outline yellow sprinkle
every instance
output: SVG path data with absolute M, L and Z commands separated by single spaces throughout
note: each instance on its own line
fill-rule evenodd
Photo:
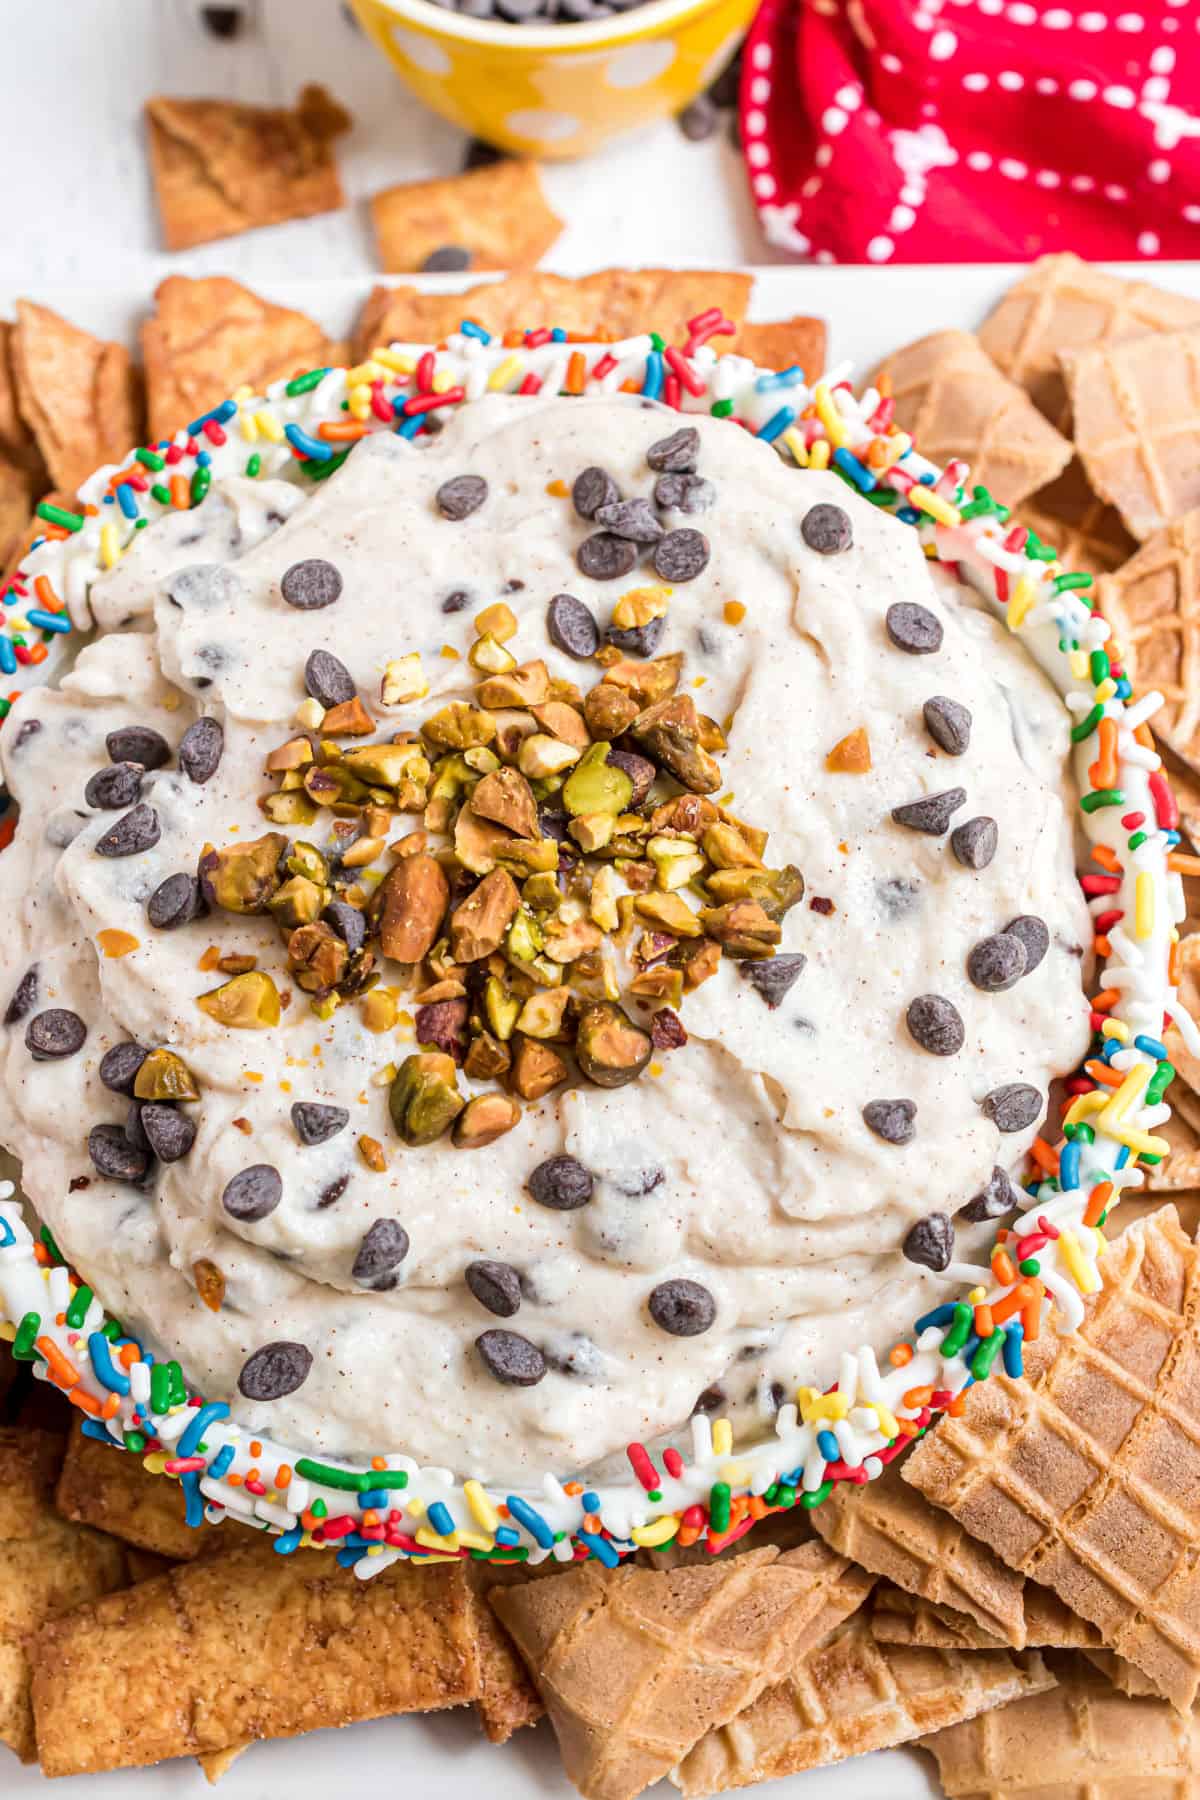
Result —
M 1116 695 L 1117 683 L 1109 676 L 1103 680 L 1095 689 L 1095 698 L 1097 702 L 1104 702 Z
M 264 1078 L 261 1072 L 247 1070 L 243 1072 L 245 1080 L 260 1084 Z
M 967 1297 L 969 1303 L 973 1305 L 981 1304 L 986 1298 L 987 1290 L 983 1287 L 976 1287 L 971 1290 Z
M 455 1552 L 459 1546 L 458 1533 L 442 1536 L 423 1526 L 414 1534 L 416 1542 L 422 1546 L 436 1551 Z
M 694 678 L 691 684 L 694 689 L 698 689 L 707 684 L 707 676 L 699 675 Z
M 835 448 L 844 446 L 847 440 L 847 432 L 845 423 L 832 398 L 830 391 L 825 383 L 818 383 L 814 391 L 814 402 L 818 417 L 825 428 L 830 445 Z
M 1064 1226 L 1059 1229 L 1058 1248 L 1069 1273 L 1079 1290 L 1086 1294 L 1098 1291 L 1102 1284 L 1095 1270 L 1083 1253 L 1079 1243 L 1070 1229 Z
M 166 1452 L 155 1452 L 146 1455 L 142 1460 L 144 1468 L 153 1475 L 160 1475 L 164 1473 L 168 1456 Z
M 643 1547 L 655 1547 L 665 1543 L 676 1535 L 679 1525 L 678 1518 L 674 1515 L 666 1515 L 647 1525 L 633 1528 L 631 1535 L 634 1542 Z
M 895 1417 L 886 1406 L 878 1402 L 871 1402 L 870 1407 L 875 1412 L 881 1434 L 888 1438 L 895 1438 L 899 1432 L 899 1427 Z
M 649 1065 L 648 1072 L 652 1078 L 660 1078 L 665 1071 L 664 1066 L 660 1062 L 654 1061 Z
M 380 347 L 371 351 L 371 361 L 398 374 L 405 375 L 412 373 L 416 367 L 416 362 L 412 357 L 399 354 L 385 347 Z
M 12 1342 L 15 1338 L 16 1332 L 16 1326 L 13 1322 L 0 1321 L 0 1341 Z
M 256 415 L 244 409 L 240 409 L 238 416 L 239 429 L 244 440 L 253 442 L 258 436 L 258 428 Z
M 1075 650 L 1069 653 L 1068 662 L 1071 674 L 1074 679 L 1082 681 L 1087 679 L 1090 671 L 1088 654 L 1080 650 Z
M 1036 588 L 1029 578 L 1022 576 L 1017 582 L 1007 607 L 1006 622 L 1010 630 L 1017 631 L 1037 599 Z
M 347 389 L 368 385 L 373 381 L 383 379 L 385 372 L 384 366 L 373 361 L 367 361 L 348 370 L 346 375 Z
M 452 386 L 452 379 L 450 373 L 444 370 L 436 372 L 433 377 L 431 385 L 432 391 L 437 395 L 445 392 Z
M 478 1480 L 472 1479 L 465 1482 L 463 1491 L 473 1518 L 486 1531 L 494 1534 L 500 1527 L 501 1521 L 500 1516 L 492 1501 Z
M 723 1418 L 712 1421 L 712 1440 L 713 1454 L 719 1457 L 729 1455 L 733 1446 L 733 1437 L 732 1426 L 729 1420 Z
M 352 388 L 348 394 L 347 400 L 349 413 L 358 421 L 364 421 L 369 418 L 371 411 L 371 391 L 367 386 Z
M 733 1485 L 740 1485 L 750 1481 L 753 1475 L 753 1468 L 749 1463 L 733 1461 L 724 1465 L 719 1472 L 719 1479 Z
M 789 450 L 798 466 L 804 468 L 809 466 L 809 452 L 802 433 L 791 427 L 782 434 L 782 440 Z
M 1109 1103 L 1107 1090 L 1099 1089 L 1092 1092 L 1080 1095 L 1075 1098 L 1062 1119 L 1064 1124 L 1074 1124 L 1094 1113 L 1101 1111 Z
M 797 1402 L 800 1408 L 802 1420 L 806 1423 L 814 1423 L 823 1419 L 842 1420 L 850 1411 L 850 1397 L 838 1390 L 825 1395 L 810 1387 L 801 1387 L 797 1392 Z
M 112 569 L 123 554 L 116 527 L 112 522 L 101 527 L 100 538 L 101 557 L 106 569 Z
M 1110 1018 L 1105 1020 L 1101 1030 L 1101 1035 L 1106 1038 L 1115 1040 L 1123 1043 L 1128 1042 L 1130 1035 L 1129 1027 L 1116 1019 Z
M 416 1517 L 420 1517 L 424 1515 L 426 1508 L 426 1502 L 418 1496 L 411 1497 L 405 1496 L 405 1510 L 410 1514 Z
M 458 1543 L 460 1547 L 487 1552 L 495 1548 L 495 1541 L 494 1536 L 461 1530 L 457 1534 Z
M 260 408 L 256 415 L 257 428 L 261 436 L 270 442 L 279 444 L 285 441 L 285 436 L 283 428 L 277 417 L 268 408 Z
M 821 438 L 814 441 L 809 452 L 809 467 L 818 470 L 823 470 L 829 467 L 831 456 L 831 447 L 827 439 Z
M 1131 1112 L 1139 1105 L 1153 1072 L 1153 1064 L 1144 1062 L 1129 1070 L 1118 1089 L 1109 1095 L 1107 1104 L 1100 1115 L 1099 1122 L 1102 1128 L 1111 1130 L 1117 1126 L 1122 1125 Z
M 1127 1126 L 1108 1127 L 1112 1137 L 1139 1155 L 1162 1157 L 1169 1155 L 1172 1147 L 1169 1141 L 1162 1137 L 1139 1131 Z
M 489 390 L 498 391 L 504 388 L 513 377 L 520 373 L 524 366 L 524 359 L 513 354 L 499 364 L 490 377 L 487 384 Z
M 943 497 L 933 492 L 930 488 L 918 482 L 914 484 L 905 497 L 909 504 L 925 512 L 939 523 L 952 527 L 960 525 L 962 521 L 960 511 Z
M 1135 884 L 1135 912 L 1134 935 L 1137 940 L 1144 941 L 1152 936 L 1155 924 L 1155 893 L 1153 875 L 1148 869 L 1137 873 Z
M 746 607 L 744 603 L 734 600 L 725 602 L 723 609 L 723 618 L 727 624 L 735 626 L 741 624 L 746 615 Z

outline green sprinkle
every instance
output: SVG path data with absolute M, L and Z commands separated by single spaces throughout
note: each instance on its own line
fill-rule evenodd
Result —
M 832 1481 L 824 1481 L 814 1492 L 802 1494 L 800 1504 L 807 1510 L 814 1510 L 824 1502 L 832 1491 L 834 1485 Z
M 293 397 L 305 394 L 315 389 L 327 372 L 327 368 L 318 368 L 298 376 L 288 382 L 285 391 L 288 396 Z
M 894 489 L 880 487 L 871 491 L 864 496 L 870 503 L 878 507 L 889 507 L 898 503 L 900 497 Z
M 18 1324 L 12 1347 L 11 1353 L 14 1359 L 31 1362 L 37 1360 L 40 1353 L 35 1350 L 35 1340 L 39 1333 L 41 1324 L 41 1314 L 32 1311 L 25 1314 Z
M 778 1483 L 773 1483 L 764 1491 L 763 1498 L 766 1504 L 770 1506 L 775 1506 L 780 1504 L 778 1497 L 781 1490 Z
M 6 717 L 11 709 L 11 702 L 3 699 L 0 703 L 0 719 Z
M 42 501 L 35 509 L 36 516 L 48 523 L 56 525 L 74 532 L 82 529 L 85 521 L 82 515 L 69 511 L 48 501 Z
M 729 1484 L 724 1482 L 713 1483 L 710 1493 L 710 1509 L 709 1526 L 711 1534 L 721 1536 L 728 1530 L 730 1522 L 731 1489 Z
M 1143 831 L 1136 831 L 1129 839 L 1127 845 L 1128 850 L 1132 852 L 1139 848 L 1141 844 L 1145 842 L 1148 834 Z
M 170 1369 L 168 1363 L 156 1363 L 151 1366 L 150 1375 L 150 1407 L 156 1413 L 166 1413 L 170 1404 Z
M 1055 561 L 1058 553 L 1053 547 L 1043 544 L 1031 530 L 1025 548 L 1025 554 L 1028 559 L 1043 562 Z
M 160 454 L 148 448 L 139 448 L 135 454 L 137 460 L 150 470 L 157 472 L 162 470 L 165 466 L 165 458 Z
M 1019 1271 L 1023 1276 L 1032 1277 L 1037 1276 L 1040 1272 L 1041 1265 L 1037 1258 L 1030 1257 L 1023 1260 L 1018 1264 Z
M 169 507 L 172 503 L 172 497 L 169 487 L 161 483 L 156 483 L 150 488 L 151 496 L 161 505 Z
M 39 1234 L 41 1241 L 56 1263 L 62 1263 L 66 1260 L 62 1256 L 53 1234 L 47 1226 L 43 1226 Z
M 187 1392 L 183 1377 L 182 1368 L 178 1361 L 171 1360 L 166 1366 L 168 1374 L 168 1402 L 170 1406 L 184 1405 L 187 1400 Z
M 1077 725 L 1072 727 L 1070 735 L 1072 743 L 1080 743 L 1090 736 L 1104 717 L 1104 705 L 1098 702 Z
M 134 531 L 144 530 L 150 522 L 148 519 L 143 516 L 134 521 Z
M 190 493 L 192 504 L 197 505 L 204 499 L 211 485 L 212 478 L 210 468 L 203 466 L 198 466 L 193 475 L 190 486 Z
M 127 1451 L 137 1454 L 145 1450 L 147 1439 L 143 1433 L 136 1431 L 131 1431 L 123 1434 L 124 1445 Z
M 118 1321 L 109 1318 L 100 1328 L 100 1334 L 107 1338 L 110 1342 L 114 1342 L 126 1335 Z
M 339 1491 L 360 1492 L 378 1489 L 403 1489 L 407 1487 L 409 1478 L 406 1472 L 397 1470 L 357 1471 L 342 1469 L 307 1458 L 300 1458 L 295 1465 L 295 1474 Z
M 994 1329 L 990 1336 L 981 1342 L 971 1362 L 971 1373 L 976 1380 L 985 1379 L 990 1373 L 991 1368 L 1003 1344 L 1005 1335 L 1003 1331 Z
M 955 1305 L 953 1321 L 941 1345 L 941 1355 L 952 1356 L 959 1352 L 971 1333 L 973 1322 L 973 1311 L 966 1303 L 960 1302 Z
M 66 1323 L 73 1329 L 81 1328 L 94 1297 L 92 1288 L 80 1284 L 72 1298 L 65 1313 Z
M 1163 1158 L 1159 1155 L 1148 1153 L 1141 1153 L 1138 1160 L 1147 1165 L 1157 1166 L 1162 1162 Z
M 663 1498 L 661 1490 L 654 1489 L 649 1491 L 647 1495 L 648 1502 L 658 1502 Z
M 1089 667 L 1091 679 L 1096 686 L 1103 681 L 1109 677 L 1111 666 L 1108 654 L 1102 649 L 1096 649 L 1091 652 L 1089 659 Z
M 1052 586 L 1055 593 L 1086 588 L 1091 586 L 1093 578 L 1090 574 L 1083 572 L 1065 572 L 1054 578 Z
M 731 416 L 733 411 L 733 403 L 731 399 L 725 399 L 713 403 L 710 409 L 711 415 L 718 418 L 723 418 Z
M 349 456 L 351 446 L 322 464 L 312 460 L 302 466 L 305 473 L 314 481 L 322 481 L 327 479 L 343 465 Z
M 1158 1066 L 1147 1087 L 1145 1095 L 1145 1105 L 1159 1104 L 1166 1089 L 1175 1078 L 1176 1070 L 1169 1061 L 1161 1061 Z
M 651 332 L 650 334 L 652 349 L 660 354 L 666 349 L 665 340 L 656 332 Z
M 1082 797 L 1080 801 L 1081 810 L 1089 814 L 1104 808 L 1122 805 L 1126 802 L 1123 790 L 1115 788 L 1097 790 Z
M 1095 1132 L 1093 1127 L 1086 1123 L 1080 1122 L 1074 1127 L 1076 1140 L 1085 1144 L 1092 1144 L 1095 1140 Z
M 322 1520 L 328 1516 L 328 1510 L 326 1504 L 322 1499 L 319 1498 L 313 1501 L 309 1509 L 314 1517 Z
M 261 469 L 261 453 L 255 452 L 248 459 L 245 472 L 247 476 L 252 478 L 257 477 Z
M 777 1490 L 777 1499 L 775 1503 L 782 1507 L 790 1508 L 796 1504 L 796 1492 L 794 1487 L 788 1485 L 780 1484 Z

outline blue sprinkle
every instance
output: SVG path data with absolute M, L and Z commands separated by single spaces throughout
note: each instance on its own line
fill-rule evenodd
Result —
M 661 353 L 653 350 L 647 354 L 644 380 L 641 392 L 644 397 L 651 399 L 660 399 L 663 388 L 663 358 Z
M 18 665 L 11 639 L 7 636 L 0 636 L 0 671 L 7 675 L 15 674 Z
M 797 1488 L 801 1485 L 803 1474 L 803 1465 L 780 1476 L 779 1480 L 782 1485 Z
M 457 1529 L 453 1517 L 444 1502 L 438 1501 L 431 1504 L 427 1510 L 427 1517 L 432 1528 L 439 1536 L 453 1536 Z
M 981 1339 L 977 1334 L 971 1334 L 957 1354 L 963 1361 L 969 1365 L 976 1351 L 980 1347 Z
M 833 452 L 832 461 L 834 466 L 864 493 L 873 491 L 878 484 L 875 477 L 851 452 L 844 448 L 839 448 Z
M 118 484 L 115 491 L 117 501 L 126 517 L 132 520 L 139 516 L 139 510 L 136 497 L 133 489 L 127 481 Z
M 1132 697 L 1133 690 L 1128 678 L 1123 677 L 1117 684 L 1116 693 L 1116 697 L 1126 700 Z
M 341 1542 L 348 1548 L 367 1549 L 372 1541 L 356 1531 L 349 1531 Z
M 1118 1151 L 1114 1161 L 1114 1171 L 1122 1170 L 1127 1164 L 1130 1156 L 1130 1150 L 1128 1145 L 1122 1145 Z
M 210 1463 L 208 1472 L 210 1477 L 215 1480 L 223 1477 L 235 1458 L 235 1446 L 230 1443 L 226 1443 Z
M 200 1475 L 198 1471 L 187 1471 L 180 1478 L 185 1500 L 185 1522 L 189 1528 L 199 1528 L 204 1522 L 204 1500 L 200 1490 Z
M 917 1335 L 932 1327 L 940 1329 L 950 1324 L 953 1320 L 955 1308 L 954 1304 L 948 1302 L 938 1306 L 918 1319 L 914 1328 Z
M 1070 1141 L 1064 1145 L 1059 1161 L 1059 1179 L 1061 1188 L 1064 1192 L 1076 1189 L 1080 1186 L 1080 1171 L 1081 1145 L 1076 1141 Z
M 837 1461 L 840 1457 L 840 1449 L 835 1436 L 829 1430 L 822 1430 L 818 1432 L 816 1441 L 818 1449 L 827 1462 Z
M 515 1495 L 508 1495 L 505 1500 L 511 1515 L 528 1530 L 540 1547 L 548 1549 L 553 1547 L 555 1540 L 553 1531 L 541 1514 L 531 1505 L 520 1497 Z
M 30 609 L 24 614 L 30 624 L 41 630 L 59 634 L 69 633 L 71 629 L 70 620 L 64 615 L 56 614 L 40 609 Z
M 757 378 L 754 389 L 759 392 L 771 392 L 781 388 L 786 388 L 800 385 L 804 379 L 804 373 L 800 365 L 792 365 L 787 369 L 777 373 L 766 374 Z
M 130 1393 L 130 1381 L 124 1373 L 112 1364 L 109 1340 L 99 1331 L 89 1336 L 88 1347 L 93 1369 L 97 1377 L 108 1390 L 124 1395 Z
M 1181 834 L 1174 830 L 1163 833 L 1165 843 L 1168 848 L 1173 848 L 1181 842 Z
M 82 1422 L 81 1429 L 83 1435 L 109 1445 L 115 1449 L 121 1449 L 105 1428 L 100 1422 L 86 1417 Z
M 551 333 L 551 341 L 555 343 L 563 343 L 567 341 L 567 334 L 564 328 L 554 328 Z
M 465 319 L 461 322 L 460 329 L 462 335 L 476 339 L 486 345 L 491 343 L 492 339 L 491 334 L 472 320 Z M 561 337 L 558 341 L 562 341 Z
M 411 440 L 420 432 L 425 418 L 420 414 L 414 414 L 404 419 L 396 428 L 396 434 L 406 439 Z
M 180 1436 L 176 1449 L 176 1455 L 181 1458 L 189 1457 L 195 1453 L 205 1431 L 211 1423 L 229 1416 L 229 1406 L 222 1402 L 210 1402 L 201 1407 Z M 145 1360 L 151 1361 L 148 1355 Z
M 111 493 L 103 495 L 102 504 L 107 506 L 111 506 L 115 504 L 114 495 Z
M 236 401 L 228 400 L 217 407 L 199 417 L 188 426 L 187 433 L 189 437 L 196 437 L 207 422 L 214 421 L 222 425 L 235 416 L 237 409 Z
M 323 462 L 331 460 L 335 453 L 332 446 L 313 437 L 294 423 L 290 423 L 284 427 L 286 438 L 293 447 L 312 459 Z
M 298 1526 L 275 1538 L 273 1547 L 277 1554 L 285 1556 L 294 1553 L 300 1546 L 303 1536 L 303 1528 Z
M 336 1562 L 343 1568 L 352 1568 L 367 1555 L 367 1548 L 342 1548 L 336 1552 Z
M 378 1509 L 387 1510 L 391 1504 L 391 1494 L 388 1489 L 361 1491 L 358 1497 L 361 1509 Z
M 1023 1347 L 1024 1327 L 1018 1319 L 1004 1326 L 1005 1339 L 1002 1351 L 1005 1373 L 1014 1380 L 1023 1376 Z
M 593 1491 L 589 1490 L 582 1495 L 581 1502 L 584 1512 L 597 1513 L 601 1511 L 601 1503 L 599 1495 Z
M 767 442 L 772 442 L 794 423 L 797 413 L 795 408 L 783 406 L 757 430 L 756 436 Z
M 607 1567 L 612 1568 L 618 1566 L 620 1559 L 616 1550 L 600 1533 L 581 1533 L 581 1538 L 588 1552 Z
M 897 509 L 896 518 L 909 525 L 915 525 L 919 523 L 922 515 L 916 510 L 906 505 Z
M 919 475 L 917 479 L 921 485 L 932 487 L 934 485 L 936 477 L 932 471 L 928 471 Z
M 14 1230 L 4 1218 L 0 1216 L 0 1248 L 8 1248 L 14 1246 L 17 1240 Z
M 509 1547 L 517 1547 L 520 1543 L 520 1534 L 510 1527 L 502 1526 L 496 1530 L 496 1543 Z
M 1134 1047 L 1157 1060 L 1167 1060 L 1167 1049 L 1161 1041 L 1145 1034 L 1141 1034 L 1134 1038 Z

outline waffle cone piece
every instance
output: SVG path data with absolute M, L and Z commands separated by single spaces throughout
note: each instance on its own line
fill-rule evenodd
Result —
M 1200 504 L 1200 322 L 1187 328 L 1069 352 L 1062 359 L 1074 410 L 1075 444 L 1093 489 L 1118 509 L 1132 535 L 1142 542 Z
M 971 1650 L 1006 1648 L 1002 1640 L 979 1626 L 971 1616 L 948 1607 L 937 1606 L 890 1583 L 880 1582 L 872 1593 L 871 1629 L 877 1642 L 935 1649 Z
M 816 1541 L 782 1555 L 771 1545 L 731 1560 L 664 1571 L 627 1567 L 608 1571 L 590 1561 L 556 1579 L 492 1593 L 493 1605 L 534 1675 L 558 1738 L 566 1772 L 587 1800 L 630 1800 L 667 1773 L 705 1732 L 728 1721 L 863 1602 L 872 1579 Z
M 687 1800 L 691 1800 L 791 1774 L 899 1744 L 1052 1686 L 1053 1679 L 1036 1651 L 1017 1657 L 1004 1648 L 963 1653 L 954 1650 L 917 1648 L 877 1642 L 866 1611 L 856 1615 L 795 1664 L 785 1680 L 772 1686 L 728 1724 L 706 1734 L 671 1776 Z
M 1196 1771 L 1200 1766 L 1200 1724 L 1194 1715 L 1183 1716 L 1163 1700 L 1130 1697 L 1118 1691 L 1080 1656 L 1053 1660 L 1058 1685 L 987 1714 L 949 1727 L 920 1741 L 937 1760 L 943 1791 L 950 1800 L 1102 1800 L 1187 1800 L 1196 1793 Z
M 1098 576 L 1114 572 L 1133 555 L 1138 547 L 1115 508 L 1094 494 L 1079 458 L 1073 458 L 1061 474 L 1022 504 L 1018 521 L 1032 529 L 1043 543 L 1054 547 L 1064 568 Z
M 1042 417 L 1023 390 L 1001 374 L 972 335 L 955 329 L 932 334 L 895 352 L 870 377 L 874 383 L 884 374 L 891 379 L 898 424 L 913 436 L 921 452 L 938 463 L 961 457 L 970 463 L 972 481 L 986 487 L 1001 502 L 1014 506 L 1052 481 L 1071 460 L 1071 445 Z
M 946 1417 L 906 1461 L 903 1477 L 1019 1571 L 1051 1587 L 1073 1612 L 1097 1625 L 1103 1645 L 1130 1660 L 1179 1708 L 1191 1708 L 1200 1692 L 1200 1571 L 1195 1554 L 1200 1508 L 1200 1255 L 1169 1206 L 1125 1231 L 1100 1262 L 1104 1289 L 1090 1300 L 1080 1332 L 1032 1345 L 1025 1381 L 1015 1382 L 1000 1374 L 970 1389 L 961 1417 Z
M 1119 279 L 1087 264 L 1074 254 L 1066 253 L 1041 257 L 1001 299 L 978 332 L 984 350 L 1005 375 L 1024 388 L 1040 411 L 1063 433 L 1071 433 L 1071 407 L 1059 362 L 1059 354 L 1093 344 L 1115 342 L 1150 332 L 1175 330 L 1200 322 L 1200 303 L 1145 283 Z
M 1157 689 L 1166 700 L 1155 721 L 1156 732 L 1180 758 L 1200 768 L 1200 507 L 1177 519 L 1156 535 L 1113 575 L 1102 578 L 1098 588 L 1099 608 L 1110 621 L 1125 656 L 1125 666 L 1138 694 Z

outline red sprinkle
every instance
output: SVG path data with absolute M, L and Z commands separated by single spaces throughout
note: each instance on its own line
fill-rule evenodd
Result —
M 1124 909 L 1109 909 L 1095 916 L 1093 923 L 1095 931 L 1099 934 L 1107 934 L 1124 916 Z
M 1179 814 L 1177 802 L 1164 773 L 1160 769 L 1148 777 L 1148 784 L 1155 806 L 1156 821 L 1160 828 L 1167 830 L 1177 829 L 1179 822 Z
M 660 1479 L 656 1467 L 643 1445 L 639 1443 L 632 1443 L 627 1446 L 627 1456 L 636 1477 L 646 1491 L 654 1490 L 660 1485 Z
M 1079 877 L 1080 885 L 1085 895 L 1094 896 L 1116 893 L 1120 890 L 1121 880 L 1119 876 L 1086 874 Z
M 669 1474 L 674 1478 L 678 1478 L 683 1474 L 685 1465 L 679 1451 L 673 1448 L 668 1448 L 663 1453 L 663 1462 Z

